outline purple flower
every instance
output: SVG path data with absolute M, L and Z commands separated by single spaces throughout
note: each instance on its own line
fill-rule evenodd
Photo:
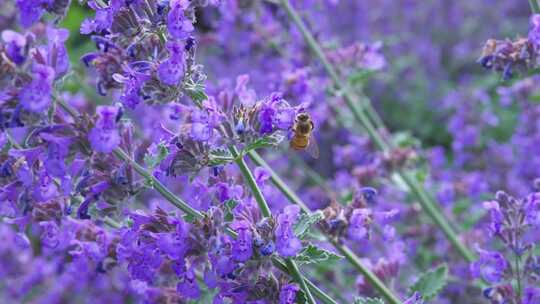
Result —
M 263 167 L 256 167 L 254 170 L 254 174 L 256 181 L 259 186 L 263 186 L 265 183 L 271 176 L 270 172 L 265 168 Z
M 248 89 L 247 87 L 247 83 L 248 85 L 250 79 L 249 75 L 243 75 L 237 76 L 236 83 L 235 92 L 238 97 L 241 104 L 245 106 L 251 106 L 255 104 L 256 98 L 256 94 L 254 90 L 252 89 Z
M 6 47 L 6 53 L 11 61 L 20 66 L 26 59 L 27 53 L 26 51 L 27 41 L 26 37 L 16 32 L 9 30 L 4 30 L 2 33 L 2 39 L 6 44 L 5 49 Z
M 260 131 L 259 129 L 260 134 L 267 134 L 272 133 L 273 129 L 273 126 L 274 118 L 276 114 L 276 109 L 275 109 L 273 104 L 265 104 L 259 113 L 259 115 Z
M 199 287 L 197 283 L 195 274 L 193 270 L 190 269 L 184 273 L 181 277 L 181 281 L 177 285 L 177 291 L 180 296 L 191 299 L 198 299 L 201 293 Z
M 37 201 L 41 202 L 45 202 L 55 197 L 59 194 L 55 185 L 52 178 L 44 172 L 39 175 L 39 182 L 35 185 L 34 192 L 34 197 Z
M 182 78 L 184 74 L 185 66 L 183 52 L 183 48 L 181 44 L 177 42 L 170 42 L 166 45 L 169 51 L 169 58 L 162 62 L 159 66 L 157 71 L 160 81 L 168 85 L 173 86 L 177 85 Z
M 540 301 L 540 288 L 528 287 L 527 289 L 526 287 L 522 300 L 522 304 L 532 304 L 539 303 Z
M 295 304 L 296 294 L 300 289 L 296 284 L 285 284 L 287 285 L 282 286 L 280 290 L 279 297 L 279 304 Z
M 276 113 L 275 118 L 274 117 L 276 127 L 282 130 L 286 130 L 291 129 L 294 123 L 295 117 L 297 112 L 294 108 L 290 107 L 286 107 L 286 108 L 281 109 Z
M 24 108 L 33 112 L 42 112 L 48 107 L 51 102 L 52 85 L 53 83 L 55 73 L 51 67 L 44 65 L 35 63 L 32 68 L 32 81 L 22 88 L 19 94 L 20 101 Z
M 490 229 L 491 234 L 494 235 L 500 234 L 502 230 L 504 218 L 504 216 L 501 211 L 499 204 L 497 201 L 488 201 L 483 203 L 483 207 L 489 211 L 491 216 Z
M 60 231 L 60 229 L 57 224 L 53 221 L 48 221 L 44 222 L 40 222 L 39 224 L 42 229 L 41 240 L 46 247 L 55 249 L 60 243 L 59 235 Z
M 368 237 L 369 233 L 369 226 L 371 222 L 371 210 L 363 208 L 359 209 L 355 209 L 352 214 L 349 220 L 348 237 L 352 240 L 359 241 L 364 239 Z
M 66 175 L 67 167 L 65 163 L 65 160 L 69 152 L 70 143 L 70 139 L 60 138 L 62 137 L 57 137 L 48 133 L 44 133 L 40 134 L 41 138 L 49 143 L 47 149 L 47 158 L 44 162 L 47 173 L 55 177 L 63 177 Z
M 168 233 L 163 233 L 157 234 L 156 244 L 160 250 L 170 258 L 178 260 L 184 258 L 187 252 L 191 246 L 190 240 L 188 239 L 191 227 L 189 224 L 183 221 L 179 221 L 176 226 L 176 230 L 174 234 Z
M 301 249 L 302 245 L 299 239 L 294 235 L 293 226 L 299 216 L 300 208 L 295 205 L 290 205 L 285 207 L 283 213 L 279 214 L 277 220 L 277 226 L 275 232 L 276 244 L 276 248 L 279 254 L 284 257 L 291 257 L 296 255 Z
M 101 8 L 96 5 L 94 1 L 88 3 L 96 12 L 94 19 L 86 19 L 82 22 L 80 30 L 81 34 L 90 34 L 96 32 L 106 31 L 110 29 L 112 25 L 114 16 L 117 11 L 121 8 L 122 2 L 120 1 L 111 1 L 111 5 L 105 8 Z
M 535 47 L 539 47 L 540 45 L 540 14 L 535 14 L 531 16 L 530 21 L 530 28 L 528 36 L 529 42 L 531 42 Z
M 403 302 L 403 304 L 423 304 L 424 302 L 421 294 L 417 291 L 413 293 L 414 294 Z
M 480 277 L 487 281 L 487 282 L 494 283 L 500 282 L 502 280 L 506 270 L 508 268 L 508 264 L 505 258 L 502 254 L 498 252 L 488 251 L 478 248 L 477 247 L 477 251 L 479 255 L 479 259 L 475 262 L 472 263 L 470 268 L 471 272 L 474 277 Z
M 194 29 L 192 22 L 185 15 L 185 9 L 189 6 L 189 2 L 185 0 L 170 0 L 170 10 L 167 17 L 167 27 L 170 35 L 175 39 L 183 39 L 189 36 L 189 33 L 193 31 Z
M 213 133 L 213 128 L 210 120 L 210 116 L 204 111 L 200 110 L 194 110 L 191 114 L 191 129 L 190 135 L 193 140 L 198 141 L 208 141 L 212 137 Z
M 116 120 L 119 113 L 119 108 L 114 106 L 98 106 L 96 110 L 98 117 L 95 127 L 88 133 L 88 138 L 94 150 L 99 152 L 110 153 L 120 144 L 120 136 L 116 126 Z
M 20 23 L 23 27 L 27 28 L 39 20 L 44 12 L 44 6 L 49 1 L 45 0 L 17 0 L 17 5 L 19 9 L 20 15 Z
M 70 63 L 66 47 L 64 45 L 69 36 L 69 32 L 67 29 L 63 29 L 47 28 L 48 48 L 48 57 L 49 65 L 55 69 L 57 77 L 64 74 L 68 71 Z
M 244 262 L 250 259 L 252 255 L 252 241 L 253 243 L 251 227 L 249 222 L 244 220 L 232 222 L 231 226 L 238 234 L 237 238 L 233 242 L 232 254 L 236 261 L 240 262 Z

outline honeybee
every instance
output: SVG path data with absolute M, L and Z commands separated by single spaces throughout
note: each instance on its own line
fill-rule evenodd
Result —
M 312 135 L 314 128 L 314 124 L 309 114 L 305 113 L 299 113 L 295 118 L 295 122 L 292 129 L 293 133 L 294 133 L 292 138 L 290 141 L 290 147 L 295 150 L 304 150 L 314 158 L 319 158 L 319 149 L 314 137 Z

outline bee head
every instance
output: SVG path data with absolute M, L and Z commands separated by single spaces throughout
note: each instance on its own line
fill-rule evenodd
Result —
M 299 113 L 296 118 L 298 121 L 305 122 L 309 120 L 310 119 L 309 114 L 305 113 Z

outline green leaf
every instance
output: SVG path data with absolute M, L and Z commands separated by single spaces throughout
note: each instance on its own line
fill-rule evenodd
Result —
M 276 146 L 283 140 L 283 136 L 279 134 L 278 135 L 278 132 L 271 135 L 268 135 L 258 139 L 251 143 L 245 146 L 242 152 L 245 154 L 249 152 L 250 151 L 262 148 Z
M 385 304 L 385 303 L 382 299 L 378 298 L 359 297 L 355 297 L 353 304 Z
M 343 257 L 334 253 L 318 247 L 312 244 L 310 244 L 306 247 L 294 258 L 300 265 L 305 264 L 309 264 L 325 262 L 332 262 L 337 261 L 343 258 Z
M 410 131 L 403 131 L 399 132 L 396 132 L 396 133 L 392 135 L 392 140 L 396 145 L 396 146 L 404 148 L 409 147 L 418 147 L 421 145 L 420 140 L 412 135 Z
M 194 223 L 196 219 L 193 215 L 189 214 L 187 214 L 183 215 L 184 222 L 185 221 L 189 223 Z
M 303 304 L 307 303 L 307 298 L 303 290 L 299 290 L 296 294 L 295 301 L 294 303 L 299 304 Z
M 308 233 L 311 226 L 322 220 L 324 216 L 322 212 L 323 211 L 318 211 L 311 214 L 303 213 L 302 214 L 299 219 L 296 223 L 294 227 L 294 233 L 297 237 L 301 239 L 305 238 Z
M 157 147 L 157 151 L 155 154 L 151 153 L 146 153 L 144 157 L 144 161 L 146 166 L 150 169 L 154 169 L 156 167 L 168 156 L 169 152 L 164 142 L 160 142 Z
M 229 151 L 222 149 L 215 149 L 217 150 L 212 150 L 209 154 L 209 161 L 208 165 L 211 167 L 224 165 L 230 163 L 234 161 L 234 157 L 231 155 Z
M 208 97 L 206 93 L 205 94 L 205 89 L 204 85 L 200 84 L 190 84 L 185 89 L 187 94 L 198 106 L 202 105 L 202 101 L 204 101 L 208 99 Z
M 225 210 L 225 214 L 224 216 L 225 222 L 231 222 L 234 218 L 232 211 L 238 204 L 238 202 L 237 201 L 233 199 L 230 199 L 224 202 Z
M 348 77 L 348 80 L 351 85 L 354 86 L 360 85 L 361 86 L 367 83 L 367 82 L 371 77 L 374 73 L 373 71 L 364 69 L 358 69 L 358 70 Z
M 417 291 L 420 293 L 425 301 L 428 301 L 432 299 L 444 288 L 447 283 L 448 277 L 448 268 L 446 264 L 442 264 L 437 267 L 421 275 L 419 279 L 409 288 L 409 293 L 412 294 Z

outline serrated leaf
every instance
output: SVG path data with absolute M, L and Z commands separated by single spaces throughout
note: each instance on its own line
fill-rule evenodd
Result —
M 187 87 L 186 86 L 186 91 L 189 97 L 198 105 L 202 105 L 202 101 L 204 101 L 208 99 L 208 97 L 205 92 L 205 87 L 202 85 L 198 84 L 194 84 Z
M 385 303 L 382 299 L 378 298 L 359 297 L 355 297 L 353 304 L 385 304 Z
M 209 161 L 208 165 L 211 167 L 224 165 L 226 164 L 234 161 L 234 157 L 227 151 L 223 149 L 215 149 L 217 150 L 212 150 L 209 155 Z
M 308 233 L 311 226 L 322 220 L 324 216 L 322 212 L 318 211 L 311 214 L 303 213 L 302 214 L 299 219 L 296 223 L 294 227 L 294 233 L 298 238 L 303 239 Z
M 421 275 L 419 279 L 409 288 L 409 293 L 412 294 L 417 291 L 421 294 L 424 300 L 428 301 L 432 299 L 444 288 L 447 283 L 448 275 L 448 268 L 446 264 L 442 264 L 437 267 Z
M 160 142 L 157 146 L 156 151 L 155 153 L 146 153 L 144 157 L 144 161 L 146 166 L 150 169 L 154 169 L 156 167 L 168 156 L 169 152 L 167 147 L 164 142 Z
M 233 199 L 230 199 L 224 202 L 225 210 L 225 214 L 224 216 L 225 222 L 231 222 L 234 218 L 232 211 L 238 204 L 238 202 L 237 201 Z
M 306 247 L 294 258 L 300 265 L 305 264 L 311 264 L 325 262 L 332 262 L 337 261 L 343 258 L 343 257 L 334 253 L 318 247 L 312 244 L 310 244 Z
M 276 146 L 283 140 L 283 136 L 276 133 L 276 134 L 264 136 L 265 137 L 260 138 L 249 144 L 244 147 L 243 152 L 244 154 L 250 151 L 262 148 Z

